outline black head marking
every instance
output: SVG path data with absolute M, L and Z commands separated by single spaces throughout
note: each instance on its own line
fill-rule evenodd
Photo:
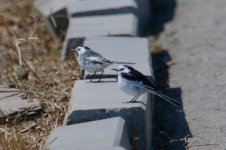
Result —
M 134 68 L 130 66 L 126 65 L 122 65 L 128 68 L 130 70 L 134 70 Z
M 84 48 L 90 50 L 90 48 L 86 46 L 83 46 Z

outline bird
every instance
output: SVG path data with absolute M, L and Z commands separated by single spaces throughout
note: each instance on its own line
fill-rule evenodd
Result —
M 132 67 L 127 65 L 121 65 L 116 68 L 111 69 L 118 72 L 118 85 L 122 91 L 128 95 L 134 96 L 129 102 L 131 103 L 136 102 L 136 101 L 140 95 L 141 95 L 144 93 L 148 93 L 153 94 L 159 97 L 177 107 L 179 107 L 182 105 L 178 101 L 164 94 L 163 94 L 162 90 L 158 89 L 151 81 L 140 72 Z
M 73 51 L 77 57 L 78 55 L 77 60 L 79 65 L 81 69 L 88 71 L 86 72 L 95 73 L 90 77 L 90 81 L 91 83 L 94 76 L 95 76 L 97 72 L 101 72 L 101 74 L 99 78 L 98 82 L 100 82 L 104 72 L 104 69 L 111 65 L 115 63 L 116 64 L 133 64 L 135 63 L 124 62 L 120 62 L 112 61 L 104 57 L 100 54 L 96 52 L 90 48 L 86 46 L 79 46 L 75 48 L 77 49 L 72 49 L 72 53 Z

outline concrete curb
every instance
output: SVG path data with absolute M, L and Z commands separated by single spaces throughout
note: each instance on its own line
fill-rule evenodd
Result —
M 56 0 L 52 0 L 47 2 L 38 0 L 33 4 L 46 19 L 46 23 L 51 33 L 56 39 L 61 37 L 61 33 L 67 31 L 64 43 L 63 42 L 62 59 L 70 55 L 70 49 L 80 45 L 84 45 L 88 46 L 107 57 L 113 61 L 128 62 L 134 67 L 149 77 L 153 75 L 151 64 L 152 59 L 149 50 L 149 43 L 148 39 L 142 38 L 136 38 L 136 36 L 144 36 L 147 30 L 150 19 L 150 5 L 148 0 L 118 0 L 118 3 L 114 2 L 117 0 L 86 0 L 82 1 L 78 0 L 68 0 L 64 1 Z M 73 88 L 71 101 L 69 107 L 69 111 L 65 118 L 65 125 L 77 123 L 76 125 L 66 126 L 55 129 L 50 136 L 48 142 L 55 136 L 59 138 L 58 142 L 51 144 L 50 149 L 55 149 L 59 147 L 62 149 L 74 149 L 74 146 L 89 147 L 88 149 L 112 149 L 116 150 L 123 149 L 131 149 L 128 143 L 128 135 L 126 131 L 125 120 L 128 126 L 130 140 L 134 148 L 138 150 L 151 149 L 152 131 L 152 95 L 146 94 L 139 98 L 140 103 L 124 103 L 132 98 L 121 92 L 117 85 L 115 77 L 117 76 L 111 69 L 119 65 L 113 65 L 105 70 L 103 82 L 99 83 L 91 83 L 87 80 L 80 80 L 75 82 L 75 87 Z M 80 132 L 91 129 L 97 134 L 101 132 L 105 133 L 105 125 L 107 129 L 110 125 L 119 125 L 110 131 L 106 131 L 107 135 L 105 140 L 110 142 L 113 137 L 115 142 L 114 146 L 104 146 L 105 142 L 99 143 L 98 137 L 93 144 L 76 141 L 78 144 L 72 140 L 66 140 L 79 135 L 74 133 L 74 130 Z M 85 141 L 94 135 L 88 133 L 81 137 Z M 113 120 L 119 116 L 124 119 Z M 89 74 L 87 74 L 86 79 L 89 79 Z
M 126 150 L 131 150 L 130 145 L 125 120 L 119 117 L 115 117 L 115 118 L 106 119 L 102 120 L 94 121 L 67 126 L 59 127 L 55 128 L 51 133 L 51 134 L 48 139 L 46 144 L 46 148 L 50 150 L 60 150 L 64 149 L 69 150 L 91 150 L 89 149 L 96 150 L 104 149 L 109 150 L 119 150 L 117 149 Z

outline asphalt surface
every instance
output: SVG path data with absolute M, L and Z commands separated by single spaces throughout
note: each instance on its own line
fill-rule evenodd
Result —
M 155 135 L 154 148 L 157 149 L 181 150 L 185 149 L 194 150 L 226 150 L 226 35 L 226 0 L 220 0 L 214 1 L 206 0 L 178 0 L 176 3 L 174 18 L 168 23 L 166 25 L 157 42 L 163 46 L 169 53 L 176 64 L 169 69 L 168 78 L 171 89 L 167 90 L 183 102 L 183 112 L 176 111 L 170 106 L 164 106 L 167 104 L 157 99 L 155 113 L 157 114 L 155 118 L 156 123 L 154 130 Z M 176 1 L 171 0 L 173 4 Z

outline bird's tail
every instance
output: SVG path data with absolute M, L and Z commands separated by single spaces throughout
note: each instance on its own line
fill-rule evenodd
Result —
M 131 64 L 135 64 L 137 63 L 129 62 L 123 62 L 115 61 L 111 61 L 112 63 L 117 64 L 123 64 L 127 65 Z
M 181 106 L 181 103 L 178 101 L 172 98 L 171 98 L 168 96 L 164 94 L 160 91 L 157 91 L 149 90 L 151 94 L 153 94 L 159 97 L 173 105 L 178 108 L 182 107 Z

